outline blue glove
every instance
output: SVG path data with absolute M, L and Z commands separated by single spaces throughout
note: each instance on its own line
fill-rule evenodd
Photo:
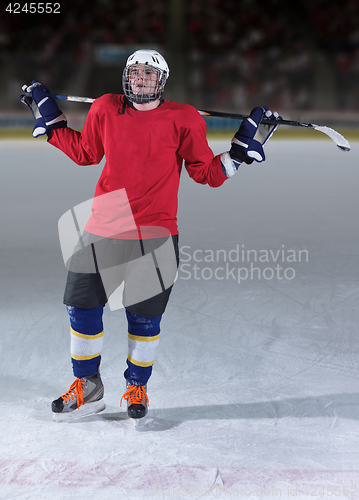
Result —
M 67 121 L 65 115 L 59 109 L 55 100 L 47 95 L 49 92 L 48 88 L 36 81 L 32 81 L 32 85 L 28 86 L 25 85 L 21 88 L 28 93 L 31 93 L 32 98 L 23 94 L 19 96 L 20 100 L 29 107 L 32 112 L 35 119 L 35 125 L 32 133 L 34 137 L 46 134 L 49 130 L 60 128 L 67 128 Z
M 265 156 L 263 148 L 279 125 L 262 124 L 261 121 L 263 117 L 279 120 L 283 119 L 276 113 L 273 114 L 265 105 L 263 108 L 259 107 L 255 107 L 251 112 L 248 118 L 244 119 L 239 129 L 232 140 L 231 150 L 229 152 L 230 157 L 236 162 L 243 162 L 250 164 L 254 161 L 261 162 L 265 160 Z
M 40 115 L 40 113 L 36 104 L 31 97 L 27 97 L 26 95 L 20 95 L 19 98 L 22 103 L 28 106 L 32 113 L 35 119 L 35 125 L 32 132 L 33 137 L 37 137 L 45 134 L 47 130 L 44 118 Z

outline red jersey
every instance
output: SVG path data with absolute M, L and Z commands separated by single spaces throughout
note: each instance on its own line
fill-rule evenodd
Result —
M 79 165 L 99 164 L 105 154 L 106 161 L 96 188 L 91 217 L 85 229 L 89 232 L 101 236 L 123 238 L 138 238 L 136 229 L 147 226 L 164 228 L 173 235 L 178 234 L 177 221 L 178 189 L 183 160 L 188 173 L 196 182 L 214 187 L 221 186 L 227 177 L 222 170 L 220 156 L 214 156 L 207 142 L 205 121 L 193 106 L 164 100 L 156 109 L 145 111 L 138 111 L 128 104 L 123 95 L 107 94 L 95 100 L 90 109 L 83 129 L 81 133 L 69 128 L 54 129 L 48 141 L 62 151 Z M 95 203 L 98 196 L 114 192 L 122 194 L 115 202 L 112 198 L 110 210 L 108 202 Z M 122 205 L 122 217 L 118 216 Z M 124 208 L 125 200 L 130 205 Z M 115 203 L 118 210 L 113 209 Z

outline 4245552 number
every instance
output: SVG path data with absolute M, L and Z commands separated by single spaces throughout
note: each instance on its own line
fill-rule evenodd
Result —
M 18 3 L 9 3 L 6 8 L 5 11 L 11 14 L 29 13 L 30 14 L 41 14 L 45 13 L 48 14 L 55 13 L 60 13 L 60 3 L 37 3 L 33 2 L 27 3 L 22 4 Z

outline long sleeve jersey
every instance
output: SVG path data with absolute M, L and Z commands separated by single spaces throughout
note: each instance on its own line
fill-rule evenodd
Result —
M 98 164 L 105 155 L 106 161 L 97 185 L 91 215 L 85 230 L 100 236 L 119 238 L 138 238 L 138 229 L 146 227 L 153 230 L 145 232 L 153 237 L 156 228 L 161 228 L 173 235 L 178 233 L 177 221 L 178 189 L 183 162 L 188 173 L 197 183 L 206 184 L 215 187 L 222 185 L 227 178 L 222 169 L 220 156 L 214 156 L 206 140 L 206 124 L 195 108 L 189 105 L 164 100 L 158 108 L 146 111 L 139 111 L 131 106 L 123 95 L 107 94 L 95 100 L 90 109 L 81 133 L 70 128 L 54 129 L 47 141 L 58 148 L 79 165 L 89 165 Z

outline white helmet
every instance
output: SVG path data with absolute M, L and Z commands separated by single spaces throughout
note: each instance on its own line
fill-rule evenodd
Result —
M 169 69 L 166 61 L 161 54 L 155 50 L 147 49 L 140 49 L 129 56 L 123 74 L 123 89 L 126 96 L 131 102 L 138 103 L 147 103 L 159 99 L 162 95 L 169 73 Z

